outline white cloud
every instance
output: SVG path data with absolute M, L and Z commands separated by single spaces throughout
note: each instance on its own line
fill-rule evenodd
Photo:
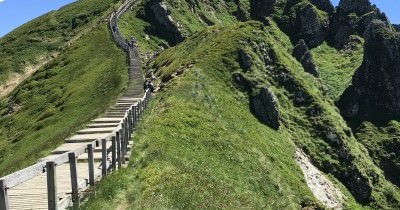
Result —
M 5 0 L 0 0 L 0 3 L 4 1 Z

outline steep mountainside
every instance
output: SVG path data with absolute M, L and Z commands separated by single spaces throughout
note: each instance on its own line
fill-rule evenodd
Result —
M 364 33 L 375 19 L 388 23 L 387 18 L 367 1 L 351 1 L 343 0 L 335 11 L 329 1 L 292 0 L 238 1 L 189 1 L 146 1 L 134 8 L 130 16 L 125 16 L 121 25 L 127 33 L 140 37 L 143 52 L 152 52 L 157 49 L 156 44 L 175 46 L 159 55 L 155 60 L 148 63 L 148 75 L 158 76 L 160 89 L 153 102 L 152 112 L 147 115 L 146 122 L 152 127 L 141 127 L 135 139 L 137 143 L 133 156 L 132 167 L 110 179 L 110 184 L 119 179 L 128 180 L 129 184 L 119 183 L 123 191 L 118 190 L 106 182 L 100 188 L 97 201 L 87 204 L 86 209 L 95 208 L 111 202 L 115 203 L 105 209 L 112 209 L 120 205 L 135 209 L 152 208 L 194 209 L 199 208 L 256 208 L 268 207 L 272 209 L 307 207 L 315 208 L 322 204 L 314 198 L 309 201 L 299 198 L 303 195 L 304 180 L 301 188 L 291 189 L 295 200 L 286 200 L 274 193 L 288 192 L 285 187 L 270 191 L 257 201 L 258 194 L 273 183 L 283 186 L 288 182 L 294 183 L 299 179 L 292 177 L 273 179 L 268 173 L 254 174 L 259 169 L 256 165 L 249 171 L 240 157 L 251 157 L 248 163 L 256 164 L 258 159 L 252 156 L 254 149 L 267 156 L 279 154 L 274 164 L 264 164 L 272 168 L 285 158 L 286 153 L 293 155 L 293 149 L 279 147 L 292 144 L 310 156 L 312 163 L 329 176 L 340 188 L 346 196 L 343 206 L 350 208 L 397 209 L 400 204 L 400 192 L 393 181 L 395 172 L 391 171 L 391 178 L 379 160 L 386 160 L 397 155 L 374 145 L 380 144 L 360 129 L 355 136 L 334 103 L 351 84 L 352 76 L 365 60 L 364 51 L 368 52 L 369 35 Z M 271 170 L 282 175 L 295 164 L 293 157 L 284 168 Z M 266 126 L 267 134 L 255 124 L 254 119 Z M 274 137 L 281 139 L 277 145 L 265 147 L 257 144 L 275 144 Z M 247 118 L 243 110 L 253 114 L 255 119 Z M 291 171 L 292 175 L 301 176 L 301 171 Z M 251 197 L 240 197 L 241 193 L 251 193 Z M 202 16 L 215 20 L 208 23 Z M 271 153 L 268 147 L 273 147 L 276 153 Z M 246 140 L 240 148 L 235 146 Z M 251 180 L 257 177 L 264 182 Z M 240 160 L 232 166 L 231 161 Z M 240 203 L 232 202 L 245 199 Z M 238 169 L 241 175 L 235 174 Z
M 87 30 L 86 34 L 75 41 L 68 47 L 60 51 L 58 56 L 42 67 L 31 77 L 18 86 L 8 97 L 0 98 L 0 174 L 4 175 L 34 163 L 40 158 L 45 156 L 85 123 L 103 112 L 114 101 L 124 88 L 128 79 L 125 53 L 118 48 L 111 39 L 107 26 L 108 21 L 95 23 L 94 28 L 82 27 L 82 30 Z M 112 6 L 107 3 L 101 6 L 93 0 L 79 1 L 79 5 L 69 5 L 59 11 L 48 14 L 70 21 L 77 15 L 95 12 L 99 17 L 106 17 L 107 13 L 105 10 L 112 10 Z M 54 23 L 42 19 L 46 16 L 25 25 L 3 38 L 0 42 L 7 42 L 8 48 L 3 48 L 10 51 L 14 51 L 14 45 L 20 47 L 25 50 L 15 52 L 21 53 L 36 49 L 36 46 L 46 45 L 46 41 L 30 47 L 22 46 L 25 35 L 17 36 L 15 42 L 8 39 L 14 35 L 25 30 L 39 31 Z M 55 28 L 49 28 L 47 34 L 66 31 L 53 26 Z M 11 53 L 4 56 L 16 61 L 21 58 L 17 55 Z M 52 53 L 47 49 L 42 49 L 41 53 Z M 59 39 L 69 39 L 60 34 Z M 96 13 L 98 6 L 103 12 Z M 46 37 L 40 33 L 36 36 Z M 33 57 L 39 54 L 32 52 Z
M 128 40 L 134 37 L 138 40 L 146 77 L 154 79 L 157 87 L 150 109 L 134 136 L 135 143 L 129 167 L 111 175 L 102 181 L 96 189 L 96 194 L 82 209 L 322 209 L 326 208 L 351 209 L 400 209 L 400 181 L 397 175 L 400 171 L 399 78 L 399 34 L 381 11 L 366 0 L 341 0 L 338 7 L 334 8 L 329 0 L 142 0 L 135 3 L 119 21 L 120 31 Z M 126 57 L 111 41 L 104 22 L 99 22 L 93 29 L 86 25 L 80 25 L 73 16 L 65 16 L 65 21 L 57 21 L 62 25 L 70 21 L 90 31 L 65 49 L 47 48 L 35 54 L 58 52 L 58 56 L 0 102 L 0 172 L 4 173 L 14 170 L 17 161 L 27 165 L 56 145 L 72 131 L 103 110 L 126 85 Z M 112 2 L 103 3 L 93 0 L 78 1 L 83 11 L 88 11 L 92 19 L 106 16 L 112 8 Z M 309 171 L 298 164 L 299 160 L 311 160 L 305 165 L 313 165 L 322 172 L 314 178 L 323 183 L 327 180 L 334 185 L 334 190 L 322 187 L 317 190 L 306 175 Z M 73 32 L 59 27 L 49 28 L 55 32 L 54 37 L 63 37 L 57 46 L 73 38 Z M 62 10 L 43 17 L 62 15 L 71 5 Z M 6 38 L 1 41 L 20 46 L 17 41 Z M 45 45 L 47 41 L 38 41 L 39 46 Z M 18 57 L 11 53 L 5 53 L 11 58 Z M 339 196 L 332 191 L 340 191 Z

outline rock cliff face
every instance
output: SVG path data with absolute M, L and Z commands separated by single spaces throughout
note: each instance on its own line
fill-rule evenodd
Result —
M 374 6 L 367 0 L 341 0 L 337 8 L 336 12 L 333 16 L 331 26 L 331 32 L 332 40 L 339 49 L 348 43 L 351 35 L 358 35 L 362 36 L 370 23 L 375 19 L 381 20 L 384 22 L 389 23 L 387 17 L 383 14 Z
M 374 20 L 371 25 L 367 28 L 365 35 L 364 59 L 362 65 L 357 71 L 353 77 L 352 85 L 344 92 L 338 104 L 344 117 L 351 121 L 358 121 L 369 120 L 379 122 L 400 117 L 400 34 L 396 32 L 385 22 L 378 20 Z
M 400 31 L 400 24 L 393 24 L 393 27 L 398 31 Z
M 146 9 L 146 19 L 153 25 L 154 29 L 159 35 L 167 40 L 172 44 L 176 44 L 180 42 L 184 39 L 179 28 L 179 23 L 175 22 L 168 8 L 168 4 L 166 2 L 155 0 L 150 0 L 145 7 Z

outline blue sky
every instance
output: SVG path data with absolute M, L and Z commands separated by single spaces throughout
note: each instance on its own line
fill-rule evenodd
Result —
M 0 0 L 0 38 L 17 27 L 27 22 L 32 19 L 48 12 L 59 8 L 65 5 L 75 1 L 76 0 Z M 400 0 L 371 0 L 372 3 L 377 5 L 382 11 L 386 13 L 392 23 L 400 24 Z M 337 5 L 340 0 L 330 0 L 336 5 Z
M 65 5 L 75 1 L 76 0 L 0 0 L 0 37 L 4 36 L 7 33 L 11 31 L 21 25 L 31 20 L 48 12 L 59 8 Z

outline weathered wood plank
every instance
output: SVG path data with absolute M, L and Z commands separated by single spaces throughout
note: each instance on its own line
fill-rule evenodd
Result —
M 120 131 L 116 132 L 116 136 L 117 150 L 117 157 L 118 165 L 118 169 L 121 169 L 122 168 L 121 155 L 121 145 L 120 136 L 120 132 L 118 132 Z
M 106 139 L 102 139 L 102 176 L 106 176 L 107 174 L 107 148 Z
M 46 163 L 47 179 L 47 184 L 48 204 L 48 209 L 51 210 L 58 210 L 58 202 L 57 191 L 56 172 L 56 166 L 55 162 L 48 162 Z
M 19 184 L 29 180 L 44 173 L 44 168 L 46 167 L 46 163 L 45 162 L 41 162 L 34 165 L 21 170 L 9 175 L 2 178 L 4 186 L 8 188 L 11 188 L 16 186 Z
M 5 186 L 3 181 L 1 179 L 0 181 L 0 209 L 3 210 L 9 210 L 9 202 L 7 192 L 6 186 Z
M 95 181 L 94 166 L 94 159 L 93 150 L 93 146 L 92 144 L 88 144 L 87 146 L 88 158 L 89 175 L 89 182 L 90 186 L 94 186 L 95 185 Z
M 76 155 L 74 152 L 70 152 L 68 155 L 69 159 L 70 171 L 71 189 L 72 193 L 72 199 L 73 205 L 75 208 L 79 206 L 79 192 L 78 183 L 77 166 L 77 162 Z
M 113 136 L 111 142 L 112 140 L 112 148 L 111 146 L 112 152 L 112 170 L 115 171 L 116 171 L 117 164 L 116 163 L 116 138 L 117 137 Z

